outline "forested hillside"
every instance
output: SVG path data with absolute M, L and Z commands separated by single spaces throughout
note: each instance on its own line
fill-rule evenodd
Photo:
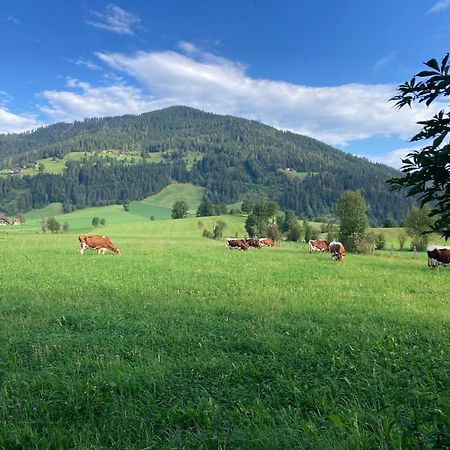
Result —
M 232 203 L 247 198 L 259 199 L 264 197 L 278 202 L 283 209 L 292 209 L 298 214 L 307 218 L 322 217 L 331 213 L 340 194 L 347 189 L 360 190 L 370 207 L 369 216 L 373 224 L 381 224 L 388 215 L 397 220 L 403 220 L 413 202 L 402 194 L 389 192 L 385 180 L 400 174 L 393 169 L 347 154 L 314 139 L 288 132 L 284 132 L 257 122 L 230 116 L 221 116 L 186 107 L 173 107 L 140 115 L 89 119 L 71 124 L 59 123 L 21 134 L 0 135 L 0 164 L 1 168 L 24 167 L 42 158 L 62 158 L 69 152 L 87 152 L 81 161 L 68 161 L 64 172 L 59 175 L 40 173 L 33 175 L 0 177 L 0 210 L 9 213 L 40 207 L 54 201 L 63 202 L 65 211 L 140 199 L 157 192 L 172 181 L 189 182 L 206 188 L 206 197 L 214 202 Z M 113 158 L 97 158 L 94 154 L 111 149 L 119 150 L 122 154 L 138 155 L 135 164 L 125 163 Z M 195 151 L 199 156 L 189 170 L 183 157 Z M 158 152 L 163 156 L 161 162 L 154 164 L 149 156 Z

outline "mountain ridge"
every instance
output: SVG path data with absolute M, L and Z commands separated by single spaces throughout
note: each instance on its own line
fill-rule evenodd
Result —
M 413 202 L 402 194 L 390 192 L 384 181 L 399 174 L 398 170 L 343 152 L 313 138 L 274 128 L 256 121 L 228 115 L 219 115 L 184 106 L 173 106 L 165 109 L 140 114 L 88 119 L 70 124 L 58 123 L 25 133 L 0 136 L 0 163 L 3 167 L 28 164 L 45 157 L 62 158 L 65 154 L 75 151 L 86 152 L 87 156 L 113 148 L 120 150 L 124 154 L 137 155 L 142 158 L 136 165 L 146 165 L 141 171 L 151 170 L 146 159 L 150 154 L 159 153 L 164 158 L 158 171 L 166 173 L 153 188 L 168 183 L 172 180 L 191 183 L 206 188 L 205 199 L 215 202 L 231 203 L 246 198 L 266 198 L 277 201 L 283 209 L 291 209 L 308 219 L 332 213 L 336 200 L 342 192 L 348 189 L 361 191 L 369 206 L 369 216 L 374 224 L 380 224 L 388 215 L 399 221 L 404 218 Z M 124 186 L 121 193 L 117 186 L 103 197 L 88 191 L 100 186 L 83 184 L 73 172 L 72 184 L 64 188 L 73 190 L 76 183 L 81 197 L 75 195 L 66 204 L 69 211 L 99 202 L 117 203 L 125 199 L 133 200 L 156 192 L 140 186 L 131 190 Z M 70 171 L 86 171 L 95 161 L 86 159 L 77 165 L 72 162 L 61 177 L 69 177 Z M 119 169 L 116 163 L 109 161 L 109 167 L 101 164 L 105 179 Z M 190 152 L 195 152 L 199 157 L 188 171 L 183 159 Z M 28 180 L 18 189 L 23 192 L 31 189 L 31 202 L 34 206 L 33 181 Z M 5 204 L 1 201 L 2 187 L 6 180 L 0 180 L 0 209 L 5 209 Z M 127 175 L 122 172 L 122 182 L 126 181 Z M 3 186 L 3 193 L 9 189 Z M 135 175 L 140 171 L 135 167 Z

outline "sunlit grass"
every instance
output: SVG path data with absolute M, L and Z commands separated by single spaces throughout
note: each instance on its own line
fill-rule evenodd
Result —
M 429 448 L 447 438 L 450 401 L 450 321 L 448 287 L 449 269 L 429 270 L 423 252 L 414 259 L 411 253 L 379 253 L 368 256 L 348 254 L 343 263 L 332 262 L 328 254 L 307 254 L 306 244 L 288 244 L 244 252 L 226 249 L 225 242 L 202 238 L 200 222 L 211 229 L 217 219 L 227 221 L 226 235 L 243 234 L 243 218 L 223 216 L 211 218 L 107 224 L 104 231 L 122 251 L 122 257 L 109 253 L 101 257 L 92 251 L 79 255 L 77 233 L 49 235 L 13 231 L 0 237 L 1 264 L 0 341 L 0 448 L 324 448 Z

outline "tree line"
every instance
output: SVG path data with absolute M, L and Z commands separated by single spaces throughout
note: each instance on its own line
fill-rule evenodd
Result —
M 165 187 L 174 179 L 181 182 L 186 181 L 187 175 L 184 161 L 180 160 L 168 163 L 162 162 L 158 164 L 142 163 L 126 165 L 113 158 L 92 158 L 82 161 L 67 161 L 66 168 L 63 174 L 58 175 L 41 173 L 34 176 L 0 178 L 0 210 L 10 214 L 18 211 L 25 212 L 33 208 L 41 208 L 50 203 L 59 202 L 63 204 L 64 213 L 93 206 L 104 206 L 115 203 L 122 204 L 132 200 L 140 200 L 161 191 Z

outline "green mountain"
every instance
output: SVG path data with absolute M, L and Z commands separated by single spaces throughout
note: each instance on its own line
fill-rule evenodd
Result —
M 406 216 L 413 201 L 402 194 L 389 192 L 385 182 L 388 178 L 399 176 L 399 172 L 384 165 L 372 163 L 366 159 L 350 155 L 309 137 L 279 130 L 261 123 L 236 117 L 207 113 L 191 108 L 179 106 L 143 114 L 88 119 L 70 124 L 60 123 L 40 128 L 30 133 L 0 135 L 0 169 L 28 167 L 46 158 L 57 160 L 66 158 L 64 172 L 57 174 L 38 171 L 34 174 L 0 176 L 0 210 L 9 213 L 22 212 L 54 202 L 62 202 L 66 211 L 142 199 L 159 191 L 173 181 L 188 182 L 205 188 L 205 201 L 232 203 L 246 198 L 275 200 L 284 209 L 291 209 L 305 218 L 321 217 L 331 214 L 339 194 L 348 189 L 361 191 L 369 206 L 369 216 L 373 224 L 381 224 L 388 215 L 399 221 Z M 84 152 L 83 158 L 69 159 L 72 152 Z

